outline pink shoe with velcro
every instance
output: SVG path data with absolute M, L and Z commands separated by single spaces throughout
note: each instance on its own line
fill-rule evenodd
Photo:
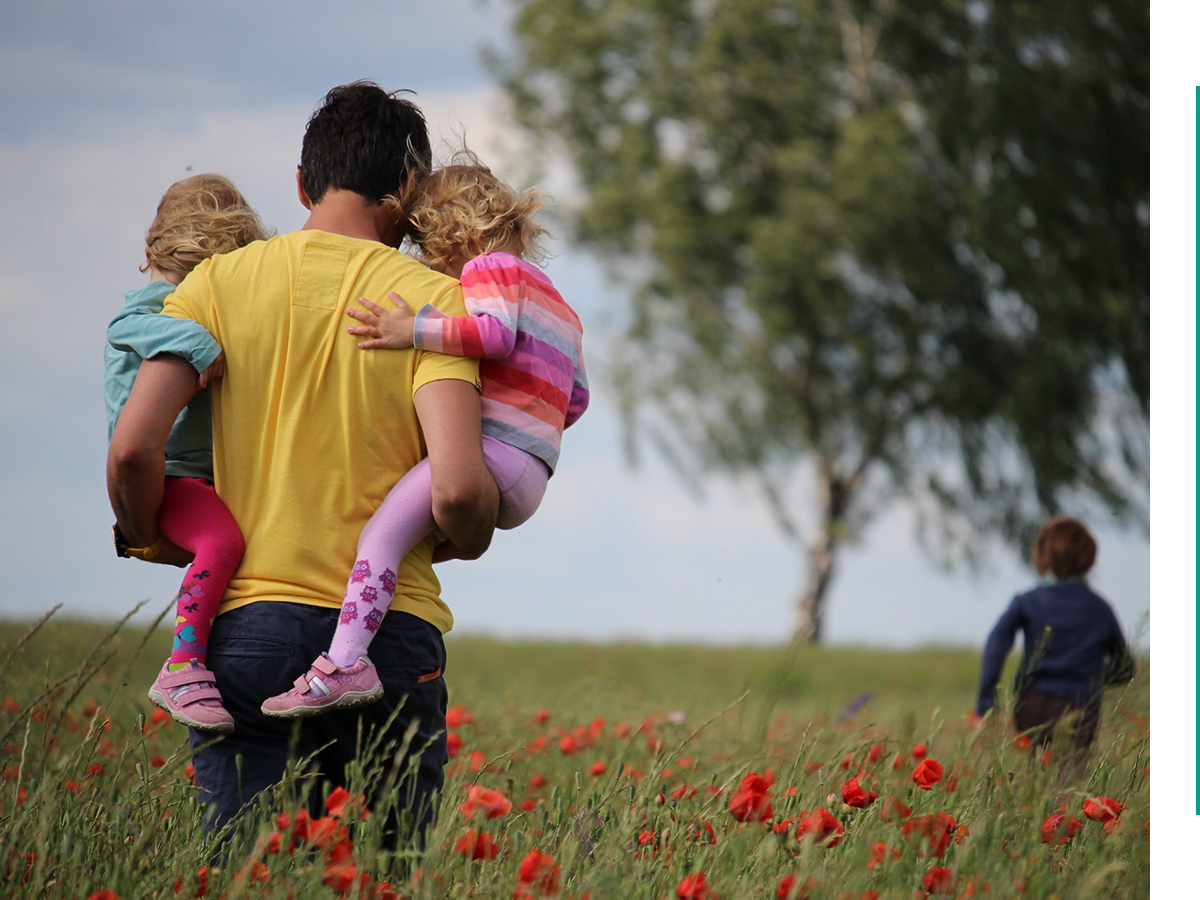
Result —
M 151 701 L 171 714 L 176 721 L 203 732 L 226 733 L 234 731 L 234 720 L 223 704 L 213 673 L 197 661 L 192 660 L 187 667 L 176 671 L 169 671 L 165 663 L 147 694 Z
M 375 667 L 366 656 L 359 657 L 351 667 L 338 667 L 326 653 L 322 653 L 313 663 L 309 670 L 295 681 L 292 689 L 267 699 L 261 706 L 262 714 L 278 718 L 297 718 L 319 715 L 332 710 L 349 708 L 376 702 L 384 692 Z

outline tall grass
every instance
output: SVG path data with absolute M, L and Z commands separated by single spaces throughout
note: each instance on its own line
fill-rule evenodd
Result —
M 304 821 L 290 799 L 305 782 L 301 767 L 245 814 L 220 867 L 191 782 L 185 731 L 157 713 L 144 696 L 170 641 L 165 629 L 119 623 L 112 628 L 51 619 L 31 625 L 0 624 L 0 896 L 83 898 L 108 890 L 119 900 L 183 896 L 334 898 L 339 896 L 497 898 L 559 896 L 569 898 L 810 898 L 915 897 L 934 889 L 955 897 L 1145 897 L 1149 881 L 1149 674 L 1146 660 L 1132 686 L 1109 695 L 1096 751 L 1083 771 L 1073 772 L 1016 745 L 1001 716 L 976 729 L 967 721 L 979 668 L 976 654 L 956 649 L 908 653 L 831 649 L 604 646 L 459 638 L 449 640 L 453 756 L 439 816 L 423 854 L 388 850 L 378 809 L 362 816 L 353 799 L 386 773 L 382 748 L 366 754 L 325 821 Z M 749 821 L 738 821 L 729 804 L 749 772 L 771 781 Z M 1115 826 L 1086 819 L 1083 801 L 1105 795 L 1125 806 Z M 1081 825 L 1064 843 L 1043 843 L 1043 822 L 1063 810 Z M 942 778 L 925 791 L 911 779 L 922 752 L 945 767 Z M 826 810 L 842 831 L 824 837 L 796 837 L 817 810 Z M 879 799 L 862 809 L 843 803 L 843 787 L 853 775 Z M 462 807 L 472 788 L 489 790 L 494 819 Z M 548 856 L 547 878 L 530 880 L 533 850 Z M 954 820 L 941 846 L 938 813 Z M 912 810 L 899 818 L 895 800 Z

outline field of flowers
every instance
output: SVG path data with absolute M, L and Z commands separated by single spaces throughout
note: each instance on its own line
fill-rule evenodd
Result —
M 33 627 L 0 624 L 0 897 L 136 900 L 155 897 L 394 898 L 729 900 L 736 898 L 1042 898 L 1147 897 L 1149 892 L 1149 662 L 1130 687 L 1110 694 L 1096 750 L 1082 774 L 1065 771 L 1052 751 L 1042 755 L 1011 735 L 1002 721 L 968 722 L 978 662 L 972 653 L 946 650 L 904 654 L 841 650 L 509 644 L 481 639 L 450 641 L 450 765 L 439 817 L 423 854 L 384 851 L 379 816 L 360 800 L 376 768 L 369 759 L 350 785 L 323 785 L 324 815 L 316 817 L 270 796 L 248 813 L 224 866 L 212 863 L 190 774 L 185 732 L 144 698 L 169 641 L 164 631 L 119 624 L 112 628 L 52 621 Z

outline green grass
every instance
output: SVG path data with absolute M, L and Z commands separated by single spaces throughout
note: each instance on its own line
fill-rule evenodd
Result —
M 373 886 L 352 880 L 349 896 L 514 898 L 522 862 L 534 849 L 550 856 L 559 873 L 558 897 L 674 899 L 684 878 L 704 873 L 709 898 L 774 898 L 783 877 L 794 874 L 810 898 L 917 897 L 934 865 L 949 869 L 950 897 L 1145 897 L 1149 890 L 1148 661 L 1130 687 L 1109 693 L 1098 747 L 1085 771 L 1072 777 L 1016 747 L 1002 720 L 969 725 L 980 661 L 973 651 L 931 649 L 909 653 L 851 649 L 662 646 L 500 641 L 451 635 L 447 676 L 462 746 L 451 762 L 440 818 L 414 876 L 411 858 L 381 851 L 377 816 L 348 816 L 342 869 L 308 839 L 291 852 L 292 830 L 278 825 L 288 802 L 269 796 L 245 818 L 238 863 L 205 872 L 207 897 L 336 898 L 351 861 Z M 145 692 L 170 644 L 166 630 L 127 625 L 119 629 L 52 619 L 29 634 L 30 625 L 0 622 L 0 896 L 83 898 L 110 889 L 119 900 L 196 895 L 208 851 L 191 782 L 183 728 L 155 721 Z M 909 822 L 944 812 L 961 827 L 940 856 L 909 827 L 880 817 L 883 802 L 892 796 L 913 809 Z M 749 772 L 771 773 L 769 822 L 738 822 L 729 810 L 730 795 Z M 514 806 L 494 819 L 467 822 L 459 808 L 472 785 L 500 791 Z M 795 838 L 795 818 L 825 808 L 844 830 L 832 848 Z M 1041 842 L 1041 823 L 1063 805 L 1083 826 L 1063 847 Z M 1108 795 L 1127 805 L 1112 833 L 1083 815 L 1083 800 Z M 499 849 L 493 860 L 470 860 L 455 848 L 469 827 L 487 832 Z M 912 782 L 917 743 L 944 766 L 945 776 L 927 792 Z M 881 798 L 863 810 L 842 804 L 842 786 L 854 774 Z M 348 788 L 356 793 L 378 773 L 377 759 L 367 759 Z M 864 694 L 870 695 L 852 717 L 846 709 Z M 281 832 L 281 849 L 271 853 L 271 832 Z M 887 860 L 868 867 L 879 851 Z

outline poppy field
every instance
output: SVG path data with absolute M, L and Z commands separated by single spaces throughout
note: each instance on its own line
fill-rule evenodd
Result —
M 845 649 L 559 644 L 448 637 L 450 761 L 438 816 L 423 853 L 385 850 L 381 816 L 361 799 L 380 772 L 379 759 L 368 757 L 348 785 L 316 784 L 324 804 L 316 816 L 288 801 L 302 774 L 248 811 L 216 862 L 192 783 L 186 732 L 144 697 L 169 641 L 165 631 L 143 625 L 55 622 L 0 624 L 0 896 L 94 900 L 157 898 L 428 898 L 724 900 L 1146 897 L 1149 893 L 1149 662 L 1142 658 L 1134 683 L 1108 694 L 1095 751 L 1080 769 L 1012 734 L 1005 717 L 970 723 L 979 659 L 972 650 L 872 651 Z

